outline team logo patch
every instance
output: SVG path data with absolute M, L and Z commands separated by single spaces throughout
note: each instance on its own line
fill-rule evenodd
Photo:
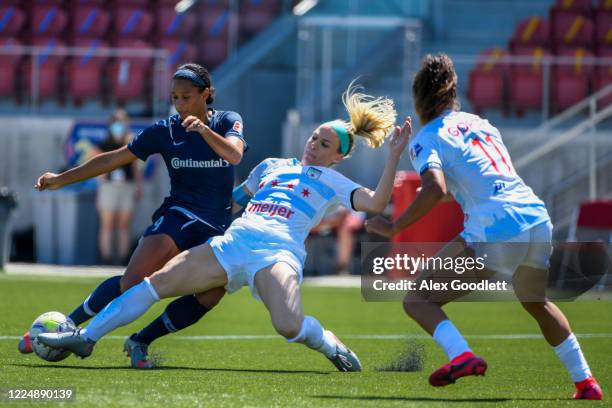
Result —
M 243 126 L 241 122 L 239 121 L 235 121 L 233 126 L 232 129 L 237 132 L 240 133 L 242 133 Z
M 318 169 L 310 167 L 306 172 L 306 174 L 310 179 L 314 180 L 319 179 L 322 173 L 322 171 Z

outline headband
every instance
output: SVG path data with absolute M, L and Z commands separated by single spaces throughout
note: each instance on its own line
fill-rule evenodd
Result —
M 345 123 L 339 120 L 336 120 L 328 122 L 324 124 L 334 129 L 339 139 L 340 143 L 340 151 L 345 157 L 349 153 L 350 137 L 347 129 Z
M 184 68 L 176 71 L 173 76 L 173 79 L 185 79 L 189 80 L 193 82 L 197 85 L 204 88 L 210 87 L 210 85 L 205 82 L 200 76 L 193 71 L 189 69 Z

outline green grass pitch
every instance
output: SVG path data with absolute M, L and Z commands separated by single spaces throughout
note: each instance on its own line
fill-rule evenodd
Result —
M 526 336 L 510 338 L 514 334 L 538 335 L 536 323 L 515 303 L 456 303 L 445 309 L 467 337 L 471 347 L 488 361 L 489 369 L 485 377 L 465 378 L 454 384 L 437 390 L 426 383 L 429 373 L 445 361 L 442 351 L 405 315 L 399 303 L 367 303 L 362 300 L 358 289 L 325 288 L 304 286 L 302 292 L 306 313 L 316 316 L 325 327 L 332 330 L 360 356 L 364 369 L 363 373 L 339 373 L 323 356 L 302 346 L 289 344 L 279 337 L 248 339 L 189 339 L 185 336 L 274 335 L 265 307 L 251 297 L 247 289 L 223 299 L 218 307 L 189 329 L 166 337 L 153 344 L 152 350 L 161 361 L 161 368 L 145 372 L 129 369 L 127 359 L 121 352 L 122 338 L 116 337 L 101 340 L 90 358 L 81 360 L 71 357 L 59 363 L 46 363 L 32 354 L 25 356 L 18 353 L 14 337 L 22 334 L 39 314 L 54 309 L 68 314 L 102 279 L 26 277 L 0 274 L 0 388 L 72 388 L 76 390 L 76 406 L 212 406 L 253 406 L 266 407 L 319 406 L 486 407 L 490 406 L 519 407 L 608 406 L 612 384 L 612 301 L 560 303 L 577 334 L 598 334 L 579 339 L 593 371 L 600 381 L 605 394 L 602 402 L 572 401 L 573 384 L 552 350 L 543 339 Z M 409 340 L 392 337 L 377 339 L 367 335 L 413 335 L 412 344 L 423 345 L 425 366 L 418 372 L 382 372 L 377 370 L 393 361 L 407 346 Z M 138 321 L 113 333 L 122 337 L 137 330 L 163 310 L 166 302 L 162 302 Z M 9 406 L 42 406 L 25 402 Z

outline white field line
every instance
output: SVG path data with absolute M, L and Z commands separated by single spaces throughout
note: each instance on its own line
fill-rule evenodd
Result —
M 174 336 L 172 339 L 192 341 L 245 340 L 266 340 L 281 339 L 280 335 L 210 335 L 206 336 Z M 390 334 L 386 335 L 368 334 L 356 334 L 352 335 L 345 335 L 341 337 L 344 339 L 369 340 L 400 340 L 423 339 L 430 339 L 431 337 L 427 335 L 415 334 Z M 485 340 L 522 340 L 543 339 L 542 335 L 538 334 L 489 334 L 487 335 L 465 335 L 464 337 L 468 339 Z M 575 335 L 579 338 L 612 338 L 612 333 L 584 333 Z M 0 336 L 0 340 L 18 340 L 22 336 Z M 116 340 L 124 340 L 127 336 L 106 336 L 105 339 Z

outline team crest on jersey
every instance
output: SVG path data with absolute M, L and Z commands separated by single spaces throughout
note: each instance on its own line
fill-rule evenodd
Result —
M 232 129 L 237 132 L 240 133 L 242 133 L 243 126 L 241 122 L 239 121 L 235 121 L 233 126 Z
M 319 179 L 322 173 L 322 171 L 318 169 L 310 167 L 306 172 L 306 174 L 310 179 L 314 180 Z

